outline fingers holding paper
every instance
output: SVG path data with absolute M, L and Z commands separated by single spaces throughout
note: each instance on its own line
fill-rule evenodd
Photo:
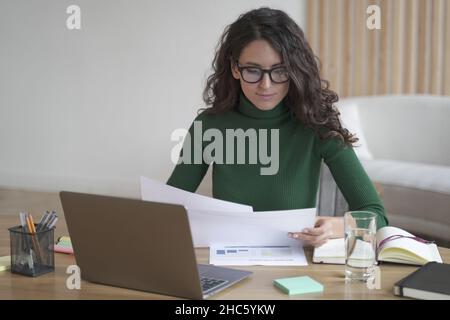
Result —
M 334 238 L 338 237 L 344 232 L 339 229 L 343 228 L 342 219 L 331 217 L 317 217 L 315 225 L 312 229 L 307 228 L 299 232 L 292 232 L 288 233 L 288 236 L 303 241 L 305 245 L 310 246 L 318 247 L 326 243 L 330 238 Z

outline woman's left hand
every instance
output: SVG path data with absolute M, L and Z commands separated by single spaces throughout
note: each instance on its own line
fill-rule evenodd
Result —
M 324 244 L 331 238 L 343 237 L 343 219 L 339 217 L 317 217 L 315 225 L 312 229 L 307 228 L 300 232 L 290 232 L 288 235 L 293 238 L 304 241 L 304 245 L 310 245 L 316 247 L 318 247 Z

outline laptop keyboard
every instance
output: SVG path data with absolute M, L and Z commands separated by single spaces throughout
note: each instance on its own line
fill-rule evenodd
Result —
M 211 291 L 212 290 L 217 287 L 222 285 L 228 281 L 220 279 L 211 278 L 207 277 L 201 277 L 200 279 L 203 292 Z

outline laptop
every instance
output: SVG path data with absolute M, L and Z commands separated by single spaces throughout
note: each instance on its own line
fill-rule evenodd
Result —
M 80 268 L 82 279 L 92 282 L 114 286 L 192 299 L 205 299 L 249 276 L 252 272 L 207 265 L 197 265 L 187 212 L 184 206 L 178 205 L 107 196 L 61 191 L 60 197 L 77 264 Z

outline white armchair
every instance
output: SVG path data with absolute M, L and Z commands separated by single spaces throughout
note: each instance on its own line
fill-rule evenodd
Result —
M 411 95 L 407 96 L 373 96 L 342 99 L 338 104 L 344 126 L 357 135 L 360 140 L 355 150 L 372 181 L 381 187 L 381 197 L 384 203 L 390 224 L 400 227 L 422 236 L 435 240 L 441 245 L 450 247 L 450 124 L 450 96 Z

